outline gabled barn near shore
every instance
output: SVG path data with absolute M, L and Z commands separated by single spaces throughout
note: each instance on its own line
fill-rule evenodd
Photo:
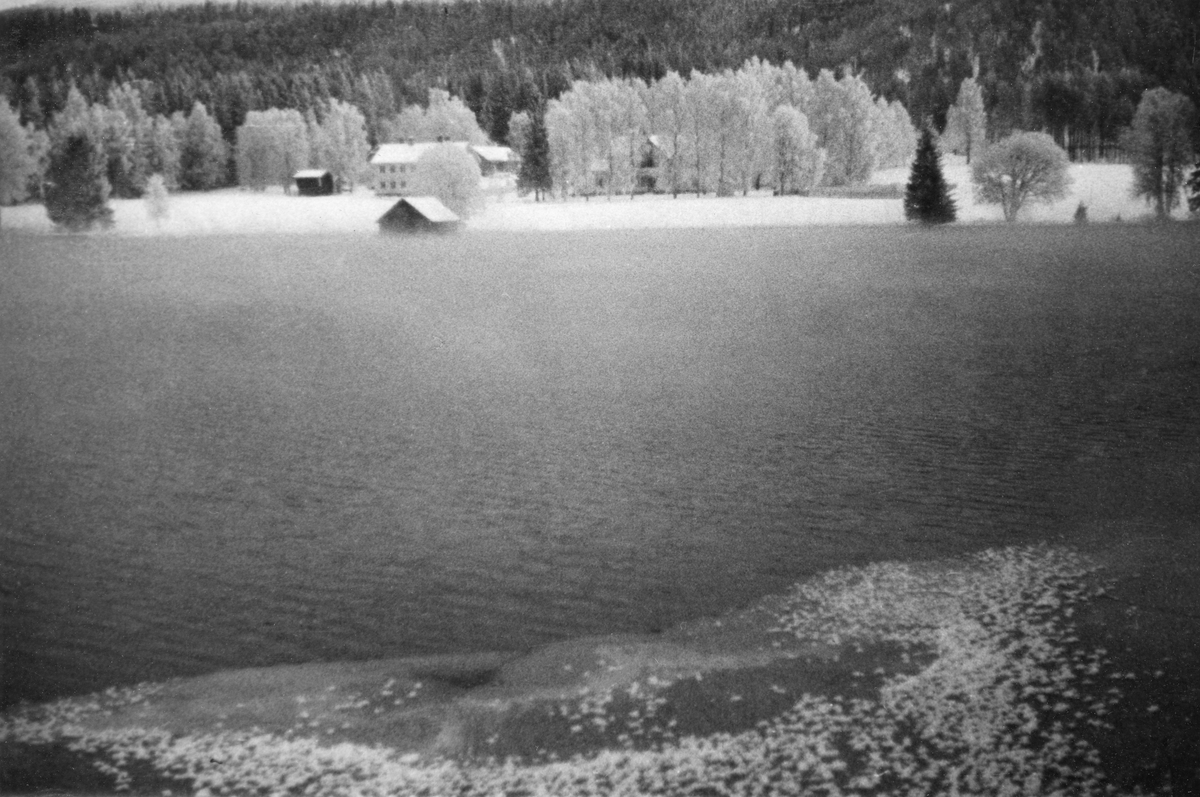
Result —
M 453 232 L 461 227 L 462 221 L 458 216 L 443 205 L 437 198 L 428 196 L 402 198 L 386 213 L 378 219 L 380 233 Z

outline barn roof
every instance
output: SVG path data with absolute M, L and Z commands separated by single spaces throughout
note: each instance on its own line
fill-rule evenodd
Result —
M 298 171 L 294 175 L 294 179 L 309 179 L 314 178 L 319 179 L 332 174 L 328 170 L 320 169 L 307 169 Z
M 435 197 L 429 196 L 414 196 L 400 199 L 379 221 L 383 221 L 393 214 L 397 209 L 406 205 L 412 208 L 429 221 L 437 223 L 450 223 L 459 222 L 460 218 L 446 207 L 442 202 Z
M 456 222 L 460 220 L 458 216 L 450 210 L 439 200 L 435 197 L 429 196 L 409 197 L 400 201 L 406 201 L 428 219 L 435 222 Z

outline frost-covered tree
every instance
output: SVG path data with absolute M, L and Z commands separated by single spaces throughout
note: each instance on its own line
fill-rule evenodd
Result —
M 137 143 L 132 124 L 122 110 L 110 108 L 98 103 L 93 106 L 99 125 L 99 141 L 105 156 L 107 177 L 112 188 L 112 196 L 119 198 L 132 198 L 139 196 L 144 186 L 144 166 L 136 161 Z
M 636 183 L 643 147 L 646 142 L 649 120 L 649 113 L 645 103 L 647 86 L 639 77 L 620 81 L 613 81 L 617 111 L 618 126 L 626 145 L 622 167 L 622 188 L 627 189 L 632 199 L 636 193 Z
M 321 122 L 309 125 L 309 136 L 311 148 L 311 164 L 316 167 L 327 169 L 332 173 L 336 181 L 352 190 L 356 184 L 365 178 L 368 165 L 369 146 L 365 118 L 358 108 L 351 104 L 334 99 L 323 105 Z
M 127 198 L 140 196 L 151 172 L 149 163 L 151 143 L 153 132 L 153 120 L 144 108 L 140 90 L 132 83 L 123 83 L 109 89 L 107 102 L 105 145 L 109 163 L 108 172 L 114 196 Z
M 918 144 L 904 198 L 905 215 L 908 220 L 929 224 L 953 223 L 956 217 L 956 206 L 949 192 L 941 166 L 941 156 L 931 130 L 926 127 Z
M 718 196 L 732 196 L 740 186 L 739 173 L 739 161 L 743 150 L 742 141 L 744 137 L 745 123 L 742 115 L 744 110 L 739 95 L 741 89 L 736 74 L 729 70 L 711 77 L 710 90 L 706 96 L 707 104 L 703 110 L 710 126 L 710 134 L 714 147 L 715 185 Z
M 593 168 L 600 156 L 595 131 L 595 121 L 586 93 L 581 88 L 584 84 L 577 82 L 570 90 L 548 104 L 546 115 L 546 123 L 551 152 L 552 181 L 563 198 L 571 194 L 589 196 L 594 192 Z
M 988 147 L 972 165 L 972 175 L 977 202 L 1001 205 L 1006 221 L 1013 222 L 1022 206 L 1029 201 L 1051 202 L 1065 197 L 1070 184 L 1068 155 L 1047 133 L 1017 132 Z
M 735 114 L 731 120 L 733 184 L 746 195 L 760 180 L 762 174 L 771 169 L 773 132 L 766 81 L 762 67 L 752 63 L 731 76 Z
M 719 145 L 717 134 L 721 124 L 714 118 L 724 103 L 716 78 L 694 70 L 690 75 L 686 85 L 687 128 L 689 144 L 689 165 L 697 196 L 703 195 L 711 187 L 719 191 L 719 176 L 716 165 L 719 160 Z
M 770 102 L 775 106 L 786 104 L 808 115 L 815 96 L 815 90 L 813 82 L 805 71 L 796 67 L 791 61 L 787 61 L 780 67 L 772 67 L 773 87 Z
M 666 163 L 660 167 L 671 192 L 675 197 L 684 187 L 685 146 L 688 118 L 687 87 L 683 78 L 676 71 L 670 71 L 652 86 L 649 93 L 654 108 L 653 113 L 657 125 L 653 132 L 657 133 L 666 152 Z
M 31 153 L 31 143 L 28 130 L 21 125 L 17 111 L 10 106 L 6 96 L 0 95 L 0 206 L 22 201 L 28 196 L 29 182 L 38 167 Z
M 50 221 L 73 232 L 89 230 L 95 226 L 108 227 L 112 222 L 112 212 L 107 203 L 110 189 L 106 175 L 106 161 L 103 151 L 91 132 L 84 128 L 59 138 L 53 143 L 45 184 L 45 205 Z
M 971 163 L 972 155 L 982 149 L 986 142 L 987 124 L 987 117 L 981 88 L 973 78 L 968 77 L 961 82 L 955 103 L 948 110 L 945 130 L 943 134 L 943 145 L 955 152 L 965 155 L 967 164 Z
M 229 158 L 228 147 L 223 139 L 219 125 L 211 116 L 203 103 L 196 101 L 186 118 L 179 111 L 172 117 L 179 143 L 180 187 L 185 190 L 210 190 L 225 183 Z
M 577 152 L 577 121 L 572 117 L 569 107 L 558 99 L 548 101 L 545 117 L 550 153 L 550 164 L 551 180 L 557 194 L 564 199 L 577 188 L 575 165 L 578 159 Z
M 1133 194 L 1154 205 L 1156 214 L 1160 218 L 1167 217 L 1178 204 L 1186 168 L 1192 163 L 1193 153 L 1190 133 L 1196 109 L 1189 97 L 1161 88 L 1144 91 L 1130 127 L 1123 136 L 1123 143 L 1132 162 L 1134 177 Z
M 165 178 L 160 174 L 153 174 L 147 179 L 145 191 L 143 196 L 146 206 L 148 216 L 158 225 L 169 215 L 169 196 Z
M 167 117 L 159 115 L 152 120 L 147 147 L 147 169 L 149 173 L 161 175 L 168 190 L 174 190 L 179 187 L 180 173 L 180 161 L 179 142 L 175 127 Z
M 508 121 L 508 129 L 507 144 L 514 152 L 523 153 L 527 145 L 533 120 L 532 115 L 527 111 L 522 111 L 511 114 Z
M 29 154 L 35 165 L 34 171 L 30 176 L 27 184 L 29 197 L 39 199 L 44 198 L 44 177 L 48 168 L 51 144 L 49 135 L 45 130 L 37 129 L 30 123 L 25 125 L 29 147 Z
M 87 134 L 94 142 L 99 139 L 102 123 L 96 111 L 73 82 L 69 87 L 66 101 L 62 109 L 54 114 L 50 126 L 50 134 L 52 146 L 62 143 L 69 137 L 80 133 Z
M 874 125 L 876 114 L 874 101 L 865 82 L 859 76 L 847 75 L 838 81 L 830 70 L 822 70 L 815 84 L 813 100 L 809 120 L 820 144 L 827 152 L 824 183 L 835 186 L 861 184 L 868 181 L 875 167 L 875 146 Z
M 791 105 L 779 105 L 772 114 L 774 166 L 773 170 L 776 189 L 780 195 L 808 192 L 819 183 L 824 169 L 825 151 L 817 147 L 815 134 L 810 131 L 806 116 Z
M 244 124 L 237 129 L 236 159 L 239 183 L 246 187 L 261 190 L 276 184 L 289 192 L 295 172 L 308 166 L 310 152 L 307 122 L 297 110 L 272 108 L 265 111 L 250 111 Z
M 627 123 L 629 116 L 626 97 L 626 87 L 618 80 L 600 80 L 593 82 L 577 82 L 573 87 L 573 91 L 581 95 L 585 112 L 591 116 L 590 128 L 595 138 L 595 147 L 600 159 L 600 177 L 603 181 L 605 192 L 610 199 L 614 193 L 624 193 L 633 189 L 634 166 L 629 157 L 629 146 L 627 137 L 633 134 Z
M 361 74 L 354 82 L 350 92 L 349 101 L 361 110 L 365 118 L 369 140 L 372 145 L 395 139 L 390 138 L 389 133 L 395 110 L 395 98 L 390 78 L 383 71 L 377 71 L 367 74 Z
M 414 141 L 461 141 L 481 145 L 488 143 L 488 136 L 480 127 L 474 113 L 458 98 L 441 89 L 431 88 L 428 92 L 428 99 L 426 108 L 414 105 L 405 107 L 385 125 L 383 133 L 385 141 L 402 142 L 410 139 Z
M 476 159 L 463 146 L 447 143 L 427 149 L 417 160 L 417 178 L 415 182 L 416 193 L 437 197 L 448 209 L 465 219 L 482 207 L 481 173 Z
M 256 116 L 263 112 L 250 112 L 245 123 L 236 130 L 235 157 L 239 185 L 253 190 L 260 191 L 277 182 L 277 176 L 280 170 L 274 140 L 273 132 L 268 126 L 257 122 Z
M 879 168 L 894 168 L 909 165 L 913 160 L 918 137 L 909 115 L 903 104 L 898 101 L 887 102 L 882 98 L 878 98 L 875 103 L 876 109 L 876 121 L 873 128 L 875 134 L 876 164 Z

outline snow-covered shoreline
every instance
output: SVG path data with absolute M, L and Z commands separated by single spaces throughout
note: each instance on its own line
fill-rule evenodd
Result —
M 902 202 L 897 199 L 854 199 L 823 197 L 775 197 L 766 192 L 728 198 L 658 195 L 599 197 L 537 203 L 511 194 L 490 198 L 484 210 L 470 219 L 466 229 L 489 231 L 530 231 L 802 226 L 809 225 L 899 225 L 905 222 Z M 395 202 L 394 198 L 376 197 L 366 189 L 331 197 L 286 196 L 280 191 L 256 193 L 234 188 L 211 192 L 172 195 L 168 217 L 157 223 L 150 218 L 143 200 L 112 200 L 115 224 L 107 234 L 141 236 L 246 233 L 377 233 L 376 220 Z M 1071 167 L 1072 185 L 1067 198 L 1048 205 L 1030 204 L 1021 210 L 1020 221 L 1028 223 L 1071 223 L 1080 202 L 1087 207 L 1090 221 L 1136 220 L 1151 215 L 1150 207 L 1130 195 L 1131 166 L 1110 164 L 1076 164 Z M 971 192 L 969 169 L 960 157 L 946 158 L 945 175 L 954 190 L 959 223 L 995 223 L 1003 221 L 999 206 L 976 204 Z M 4 208 L 0 229 L 50 233 L 55 230 L 40 204 Z M 876 173 L 873 184 L 905 183 L 907 169 L 891 169 Z

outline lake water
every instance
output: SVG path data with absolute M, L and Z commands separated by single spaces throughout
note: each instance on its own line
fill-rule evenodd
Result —
M 0 240 L 0 587 L 4 704 L 239 666 L 528 647 L 581 634 L 651 630 L 736 608 L 826 568 L 880 559 L 927 557 L 1035 540 L 1085 543 L 1097 525 L 1124 519 L 1147 531 L 1200 517 L 1200 225 L 1092 227 L 818 229 L 464 235 L 447 239 L 212 237 L 158 239 L 9 236 Z

